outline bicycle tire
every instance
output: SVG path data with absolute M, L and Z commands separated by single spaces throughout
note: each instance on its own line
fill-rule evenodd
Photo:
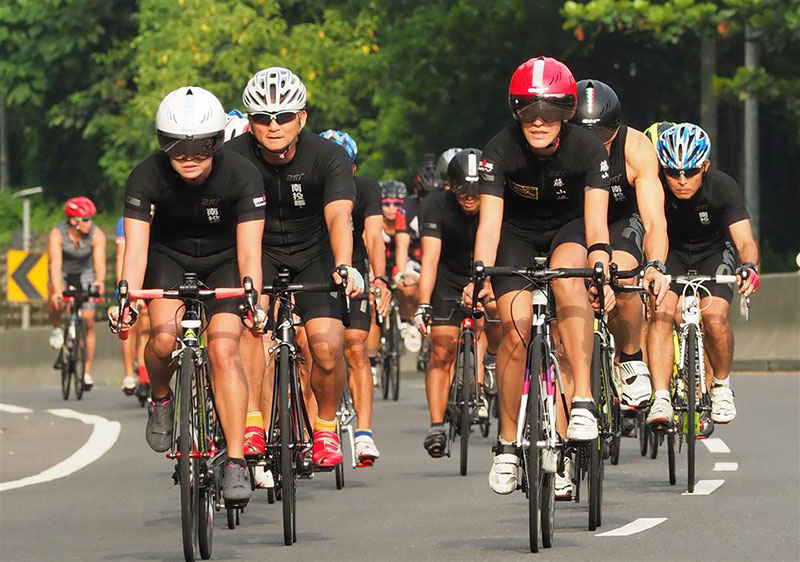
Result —
M 541 536 L 542 546 L 545 548 L 552 548 L 555 524 L 555 493 L 555 474 L 549 473 L 544 473 L 542 478 L 540 506 Z
M 79 318 L 77 324 L 75 332 L 76 336 L 73 346 L 74 361 L 71 362 L 74 379 L 75 396 L 77 400 L 81 400 L 83 396 L 84 390 L 83 379 L 84 381 L 86 354 L 86 330 L 85 325 Z
M 399 327 L 400 320 L 399 316 L 399 312 L 396 311 L 390 329 L 390 333 L 393 344 L 393 350 L 390 374 L 391 386 L 391 396 L 393 401 L 397 401 L 399 397 L 400 371 L 400 346 L 403 345 Z
M 667 435 L 668 470 L 669 472 L 669 481 L 670 485 L 676 485 L 676 442 L 675 433 L 671 431 Z
M 652 430 L 649 430 L 650 448 L 650 458 L 654 460 L 658 457 L 659 440 L 659 436 L 658 431 Z
M 280 438 L 282 505 L 284 544 L 288 546 L 293 544 L 295 535 L 294 526 L 295 520 L 294 515 L 296 496 L 296 491 L 294 453 L 292 445 L 294 440 L 294 409 L 289 400 L 291 368 L 290 363 L 291 357 L 286 349 L 280 347 L 278 366 L 279 370 Z
M 178 475 L 180 487 L 182 534 L 184 555 L 187 562 L 193 562 L 195 558 L 195 547 L 197 536 L 197 511 L 199 503 L 199 488 L 197 480 L 197 459 L 190 458 L 193 451 L 193 442 L 192 425 L 194 410 L 193 406 L 192 385 L 195 372 L 194 365 L 194 351 L 190 348 L 184 350 L 180 357 L 179 388 L 179 398 Z
M 340 462 L 334 469 L 335 475 L 336 489 L 340 490 L 345 487 L 344 474 L 344 462 Z M 338 422 L 336 432 L 340 443 L 343 443 L 342 436 L 342 432 L 341 427 Z
M 236 508 L 230 507 L 232 508 L 226 508 L 227 522 L 228 529 L 234 530 L 237 524 L 236 519 Z
M 470 403 L 472 399 L 473 387 L 475 380 L 473 369 L 474 365 L 474 343 L 472 339 L 473 334 L 468 330 L 463 333 L 460 349 L 462 355 L 461 366 L 461 383 L 460 410 L 459 414 L 460 420 L 460 474 L 466 477 L 468 470 L 468 462 L 469 440 L 471 428 L 471 420 Z
M 696 413 L 697 397 L 696 380 L 696 365 L 695 356 L 697 352 L 697 339 L 696 326 L 690 324 L 688 327 L 687 340 L 686 369 L 687 375 L 687 413 L 687 464 L 688 462 L 687 489 L 688 493 L 693 493 L 695 485 L 695 457 L 697 418 Z
M 70 361 L 68 353 L 66 351 L 66 345 L 65 343 L 60 352 L 61 356 L 61 384 L 62 396 L 64 400 L 68 400 L 70 393 L 70 389 L 72 381 L 70 366 Z
M 391 338 L 390 326 L 393 321 L 391 310 L 384 319 L 381 329 L 382 335 L 381 339 L 383 343 L 381 367 L 381 392 L 384 400 L 388 400 L 389 396 L 390 380 L 390 370 L 391 366 L 390 359 L 394 353 L 393 347 L 394 343 Z
M 640 414 L 637 418 L 637 428 L 638 432 L 640 453 L 642 457 L 646 457 L 648 452 L 649 444 L 650 430 L 646 422 L 646 419 Z
M 215 472 L 219 467 L 215 468 L 205 456 L 202 461 L 197 461 L 200 466 L 202 462 L 203 476 L 199 492 L 198 527 L 198 545 L 201 558 L 205 560 L 211 558 L 213 546 L 214 520 L 217 494 Z M 214 402 L 210 390 L 206 363 L 202 371 L 201 383 L 198 387 L 198 403 L 203 405 L 202 411 L 198 411 L 198 419 L 203 419 L 204 431 L 198 432 L 198 448 L 205 454 L 209 448 L 209 443 L 217 443 L 219 434 L 214 417 Z
M 590 531 L 594 531 L 599 525 L 599 519 L 601 495 L 600 484 L 602 457 L 602 431 L 598 438 L 589 442 L 588 492 L 589 498 L 589 520 L 588 527 Z M 592 394 L 596 399 L 601 396 L 601 350 L 602 342 L 596 333 L 594 336 L 590 375 L 591 379 Z M 602 418 L 602 404 L 598 403 L 598 410 Z

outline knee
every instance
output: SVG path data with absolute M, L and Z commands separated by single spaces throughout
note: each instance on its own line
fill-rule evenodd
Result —
M 355 339 L 351 340 L 346 340 L 345 356 L 350 366 L 354 368 L 363 367 L 367 362 L 366 357 L 367 351 L 365 341 Z
M 310 346 L 310 350 L 313 360 L 313 368 L 324 373 L 333 373 L 342 355 L 342 345 L 337 346 L 330 342 L 317 342 Z
M 214 373 L 223 375 L 235 372 L 237 371 L 237 367 L 240 363 L 240 359 L 238 353 L 238 347 L 234 341 L 226 340 L 218 340 L 209 344 L 209 359 Z
M 455 354 L 454 346 L 452 344 L 438 343 L 434 343 L 431 352 L 430 366 L 433 368 L 442 369 L 446 368 L 453 362 Z
M 504 326 L 503 337 L 502 336 L 501 346 L 507 354 L 508 354 L 513 358 L 524 354 L 524 349 L 523 340 L 524 334 L 520 334 L 513 326 Z M 530 319 L 522 319 L 516 323 L 517 325 L 530 326 Z
M 703 316 L 703 322 L 704 330 L 709 337 L 715 340 L 724 339 L 730 331 L 727 317 L 720 315 L 712 315 L 710 316 Z
M 584 281 L 580 279 L 560 279 L 552 282 L 553 293 L 557 301 L 562 303 L 573 302 L 582 298 L 585 300 L 585 296 L 586 290 Z
M 175 338 L 173 334 L 164 332 L 160 332 L 150 336 L 148 343 L 148 346 L 157 357 L 164 358 L 169 356 L 175 348 Z

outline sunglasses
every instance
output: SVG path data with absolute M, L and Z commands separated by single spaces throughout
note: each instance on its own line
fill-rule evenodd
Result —
M 399 207 L 403 205 L 403 200 L 401 199 L 384 199 L 381 204 L 385 207 Z
M 664 168 L 664 174 L 674 179 L 678 179 L 682 173 L 686 178 L 691 178 L 702 172 L 702 167 L 698 167 L 696 168 L 691 168 L 683 170 L 674 169 L 668 168 Z
M 188 139 L 176 139 L 160 134 L 158 135 L 161 148 L 170 158 L 179 162 L 194 161 L 201 161 L 213 156 L 218 152 L 222 145 L 224 135 L 224 131 L 207 137 Z
M 297 116 L 299 112 L 288 111 L 273 114 L 271 113 L 249 113 L 248 116 L 254 123 L 261 125 L 270 125 L 273 119 L 280 125 L 286 124 L 294 120 Z
M 92 221 L 92 217 L 71 217 L 78 222 L 87 222 Z
M 518 120 L 524 123 L 530 123 L 539 118 L 546 122 L 550 123 L 571 118 L 574 106 L 574 98 L 571 96 L 556 96 L 546 97 L 537 95 L 529 98 L 516 98 L 512 99 L 512 105 L 514 113 Z
M 467 196 L 478 197 L 479 193 L 478 182 L 466 182 L 463 184 L 454 186 L 453 189 L 458 196 Z

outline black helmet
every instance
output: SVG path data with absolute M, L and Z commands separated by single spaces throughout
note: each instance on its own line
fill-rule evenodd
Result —
M 442 182 L 438 176 L 435 163 L 431 162 L 425 162 L 419 169 L 415 177 L 415 182 L 418 188 L 426 192 L 438 190 L 443 188 Z
M 578 97 L 577 110 L 571 122 L 591 131 L 602 143 L 608 142 L 618 130 L 621 119 L 621 106 L 618 96 L 610 86 L 597 80 L 582 80 L 577 83 Z
M 401 199 L 405 199 L 407 195 L 407 190 L 406 186 L 403 182 L 396 180 L 389 180 L 380 183 L 381 189 L 381 194 L 382 198 Z
M 479 177 L 478 168 L 482 153 L 480 150 L 473 148 L 467 148 L 456 153 L 450 161 L 447 171 L 449 182 L 455 192 L 460 195 L 478 195 L 478 187 Z

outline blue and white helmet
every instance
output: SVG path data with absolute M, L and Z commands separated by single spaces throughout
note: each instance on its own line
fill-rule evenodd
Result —
M 699 168 L 709 160 L 711 149 L 711 142 L 707 133 L 700 127 L 691 123 L 681 123 L 669 128 L 658 136 L 657 153 L 660 164 L 666 168 L 680 170 Z
M 356 142 L 348 133 L 338 130 L 329 129 L 318 134 L 322 137 L 332 141 L 341 146 L 345 149 L 352 162 L 355 163 L 357 158 L 358 151 Z

